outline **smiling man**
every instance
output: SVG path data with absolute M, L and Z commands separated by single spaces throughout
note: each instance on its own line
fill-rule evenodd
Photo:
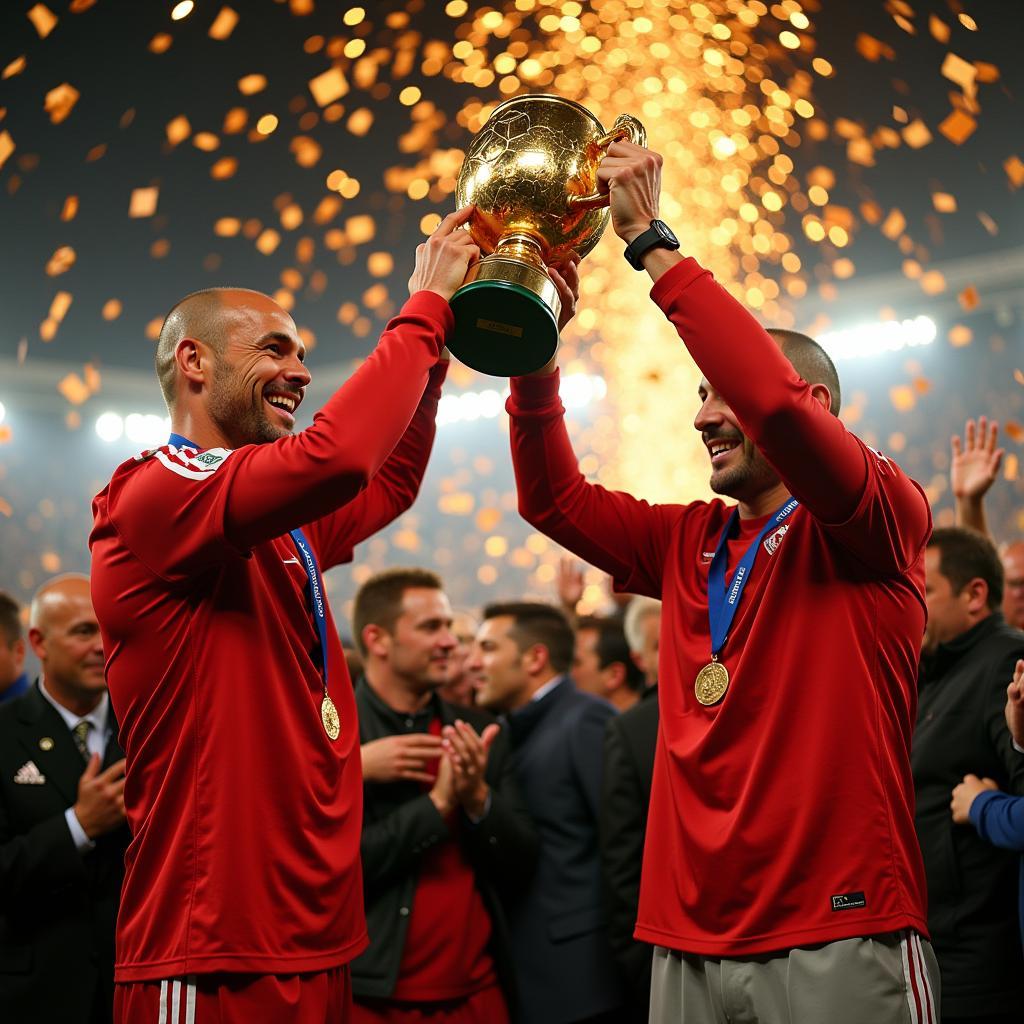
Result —
M 624 141 L 612 145 L 597 174 L 610 193 L 611 220 L 632 265 L 655 281 L 651 297 L 676 328 L 702 374 L 694 423 L 709 453 L 712 490 L 733 500 L 656 505 L 588 483 L 580 472 L 565 428 L 554 362 L 533 377 L 514 380 L 508 406 L 520 508 L 526 520 L 581 558 L 613 575 L 618 589 L 663 600 L 659 687 L 661 712 L 636 937 L 653 944 L 652 1024 L 724 1024 L 725 1020 L 893 1024 L 936 1020 L 937 968 L 927 940 L 924 873 L 914 830 L 909 750 L 916 705 L 917 658 L 925 619 L 923 555 L 931 524 L 926 496 L 894 464 L 849 433 L 837 417 L 840 387 L 830 360 L 811 339 L 787 332 L 767 333 L 697 262 L 678 253 L 680 243 L 658 216 L 661 157 Z
M 428 458 L 444 365 L 439 359 L 453 320 L 448 301 L 478 253 L 467 233 L 457 230 L 471 210 L 450 215 L 418 250 L 408 300 L 361 368 L 331 397 L 308 429 L 294 435 L 295 413 L 310 380 L 301 339 L 290 316 L 267 296 L 241 289 L 212 289 L 187 297 L 168 314 L 157 348 L 157 373 L 171 413 L 170 443 L 120 466 L 94 504 L 92 590 L 107 653 L 107 676 L 127 758 L 126 807 L 133 836 L 118 927 L 117 1020 L 176 1020 L 179 1007 L 192 1020 L 334 1024 L 350 1019 L 350 962 L 366 945 L 358 848 L 362 812 L 358 735 L 350 681 L 319 571 L 351 558 L 352 548 L 412 504 Z

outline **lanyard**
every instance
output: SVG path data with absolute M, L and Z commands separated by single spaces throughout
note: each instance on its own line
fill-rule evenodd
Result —
M 297 528 L 289 532 L 301 557 L 301 563 L 308 577 L 310 603 L 320 642 L 320 657 L 325 697 L 327 693 L 327 633 L 326 610 L 321 582 L 321 578 L 315 557 L 301 529 Z M 181 435 L 172 432 L 168 443 L 178 448 L 187 447 L 199 451 L 196 445 Z
M 708 584 L 709 617 L 713 658 L 717 659 L 718 654 L 724 646 L 761 543 L 766 536 L 780 525 L 800 506 L 796 499 L 789 498 L 770 519 L 747 549 L 737 566 L 728 590 L 725 589 L 725 570 L 727 542 L 738 516 L 738 507 L 734 509 L 722 532 L 709 569 Z

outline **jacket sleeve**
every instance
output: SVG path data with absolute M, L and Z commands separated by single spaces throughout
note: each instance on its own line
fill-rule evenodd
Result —
M 628 586 L 631 591 L 660 599 L 663 568 L 674 526 L 684 508 L 676 505 L 651 505 L 630 495 L 589 483 L 581 473 L 564 423 L 564 408 L 558 394 L 559 371 L 550 375 L 532 378 L 513 378 L 506 407 L 511 417 L 510 438 L 520 513 L 527 522 L 589 563 L 610 574 L 620 587 Z
M 373 353 L 326 403 L 307 430 L 267 443 L 195 454 L 189 449 L 159 449 L 145 465 L 112 480 L 108 494 L 109 518 L 124 542 L 150 570 L 168 581 L 184 579 L 233 554 L 247 554 L 254 545 L 315 521 L 353 500 L 368 484 L 403 437 L 423 397 L 431 368 L 435 365 L 453 321 L 450 307 L 439 295 L 421 291 L 408 300 L 400 313 L 389 323 Z
M 1024 644 L 999 658 L 992 671 L 986 705 L 984 710 L 985 724 L 991 744 L 1007 777 L 1007 791 L 1018 796 L 1024 796 L 1024 756 L 1014 749 L 1012 736 L 1007 727 L 1005 719 L 1006 689 L 1007 681 L 1012 679 L 1017 660 L 1024 657 Z
M 437 363 L 430 372 L 427 386 L 414 415 L 401 440 L 361 493 L 346 505 L 308 526 L 310 539 L 316 549 L 322 570 L 352 561 L 354 547 L 391 523 L 412 506 L 418 494 L 435 439 L 437 409 L 448 364 L 447 359 Z
M 604 771 L 599 820 L 599 845 L 608 914 L 608 934 L 612 952 L 627 978 L 632 982 L 640 982 L 650 969 L 651 948 L 633 939 L 636 924 L 647 811 L 644 801 L 644 792 L 637 765 L 629 753 L 620 725 L 620 718 L 616 716 L 608 721 L 604 746 Z
M 384 816 L 374 821 L 364 821 L 360 848 L 365 889 L 369 892 L 409 873 L 425 852 L 437 844 L 450 838 L 452 831 L 427 794 L 424 793 L 400 805 Z
M 746 310 L 694 260 L 687 258 L 658 280 L 650 294 L 676 328 L 698 367 L 736 415 L 745 433 L 756 444 L 794 495 L 835 538 L 869 567 L 885 573 L 902 573 L 916 560 L 931 531 L 931 514 L 924 492 L 891 461 L 868 448 L 814 398 L 809 385 L 800 377 L 773 339 Z
M 0 802 L 0 908 L 10 906 L 15 899 L 24 900 L 33 893 L 40 894 L 52 892 L 68 885 L 86 885 L 87 875 L 83 858 L 74 845 L 64 814 L 55 815 L 39 822 L 26 832 L 13 835 L 5 805 Z
M 979 794 L 972 803 L 969 813 L 970 820 L 982 838 L 999 847 L 1024 853 L 1024 798 L 997 791 L 987 791 Z M 1018 755 L 1023 759 L 1024 755 Z
M 514 889 L 528 880 L 533 872 L 539 851 L 539 838 L 518 787 L 509 755 L 508 744 L 503 731 L 495 740 L 488 759 L 487 781 L 491 789 L 491 800 L 488 812 L 482 821 L 466 828 L 467 844 L 475 864 L 499 886 L 510 886 Z

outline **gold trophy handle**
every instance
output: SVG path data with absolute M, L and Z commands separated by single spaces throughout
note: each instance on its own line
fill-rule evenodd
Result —
M 647 133 L 642 123 L 631 115 L 623 114 L 617 117 L 611 130 L 590 144 L 593 151 L 604 151 L 615 142 L 627 139 L 635 145 L 645 146 L 647 141 Z M 575 211 L 600 209 L 608 206 L 610 199 L 608 192 L 596 191 L 590 194 L 581 196 L 569 196 L 568 203 L 570 210 Z

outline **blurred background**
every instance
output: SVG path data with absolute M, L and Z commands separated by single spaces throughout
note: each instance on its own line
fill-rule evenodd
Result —
M 89 569 L 90 502 L 117 464 L 166 438 L 166 416 L 152 370 L 154 343 L 164 312 L 186 292 L 223 283 L 264 290 L 292 312 L 309 348 L 313 378 L 303 423 L 369 351 L 406 296 L 414 248 L 450 208 L 464 149 L 499 101 L 524 92 L 553 92 L 584 103 L 608 126 L 621 111 L 638 115 L 666 162 L 662 213 L 684 245 L 769 326 L 792 326 L 820 338 L 834 355 L 843 382 L 845 422 L 925 485 L 941 524 L 952 519 L 947 477 L 950 435 L 981 412 L 999 420 L 1008 454 L 990 500 L 991 529 L 1004 541 L 1024 532 L 1020 457 L 1024 440 L 1024 113 L 1021 108 L 1024 7 L 999 1 L 795 0 L 516 0 L 485 5 L 459 0 L 388 0 L 363 7 L 324 0 L 4 1 L 0 24 L 0 587 L 23 601 L 54 572 Z M 582 267 L 582 301 L 563 345 L 564 394 L 583 470 L 593 478 L 658 502 L 707 497 L 707 457 L 692 426 L 699 375 L 677 337 L 648 299 L 648 280 L 628 267 L 610 230 Z M 517 517 L 503 405 L 507 383 L 453 364 L 442 405 L 435 450 L 420 497 L 411 511 L 326 578 L 340 625 L 359 581 L 385 565 L 420 564 L 440 571 L 457 606 L 524 594 L 552 598 L 559 550 Z M 606 601 L 601 574 L 588 573 L 583 613 Z

